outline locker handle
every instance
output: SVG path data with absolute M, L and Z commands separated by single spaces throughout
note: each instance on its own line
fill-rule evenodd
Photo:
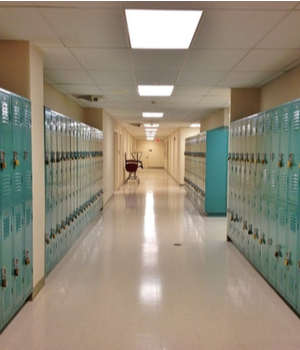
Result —
M 276 248 L 276 250 L 274 255 L 277 259 L 280 255 L 280 245 L 277 245 Z
M 24 159 L 25 161 L 28 157 L 28 153 L 25 149 L 24 151 Z
M 264 234 L 263 233 L 260 235 L 259 244 L 263 244 L 264 242 Z
M 15 259 L 15 262 L 14 275 L 18 277 L 20 272 L 19 269 L 19 261 L 16 257 Z
M 29 251 L 27 250 L 25 250 L 25 265 L 29 265 L 30 264 Z
M 18 158 L 18 154 L 15 150 L 13 153 L 13 158 L 14 166 L 19 166 L 20 164 L 20 162 Z
M 5 156 L 5 152 L 1 150 L 1 170 L 5 169 L 6 167 Z
M 7 271 L 5 267 L 3 267 L 2 270 L 2 287 L 6 288 L 8 286 L 7 275 Z
M 256 228 L 255 230 L 254 228 L 253 239 L 257 239 L 258 237 L 258 229 Z
M 293 153 L 289 154 L 289 159 L 287 163 L 287 165 L 290 169 L 292 167 L 293 161 L 293 154 L 291 154 Z
M 284 261 L 284 265 L 287 266 L 289 265 L 290 261 L 290 252 L 288 252 L 290 251 L 286 252 L 286 259 Z

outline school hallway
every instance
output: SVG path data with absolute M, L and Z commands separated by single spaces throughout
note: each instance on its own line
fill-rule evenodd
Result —
M 44 350 L 80 349 L 89 350 L 146 350 L 256 350 L 299 349 L 300 339 L 300 320 L 294 313 L 231 243 L 226 242 L 226 218 L 201 216 L 191 203 L 184 190 L 163 169 L 139 169 L 140 185 L 131 180 L 120 188 L 106 205 L 102 213 L 92 222 L 46 279 L 46 284 L 32 303 L 28 302 L 0 335 L 0 350 Z

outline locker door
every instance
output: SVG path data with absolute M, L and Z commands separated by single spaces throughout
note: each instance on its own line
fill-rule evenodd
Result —
M 240 148 L 240 182 L 243 187 L 246 183 L 246 143 L 247 139 L 246 134 L 247 122 L 247 118 L 245 118 L 241 120 L 241 134 L 240 143 L 241 141 Z
M 24 236 L 24 228 L 23 207 L 23 203 L 20 203 L 14 206 L 13 215 L 13 261 L 12 272 L 13 276 L 14 296 L 13 294 L 14 302 L 14 309 L 17 310 L 23 301 L 23 285 L 22 281 L 24 277 L 23 274 L 23 248 L 24 244 L 23 240 Z
M 51 201 L 52 206 L 51 215 L 51 233 L 50 237 L 51 241 L 51 246 L 52 252 L 51 259 L 52 257 L 51 263 L 51 267 L 52 265 L 53 267 L 57 260 L 57 245 L 58 245 L 57 241 L 58 241 L 57 237 L 58 233 L 57 228 L 57 216 L 58 202 L 57 191 L 57 187 L 53 188 L 52 187 L 51 196 L 52 196 Z
M 252 127 L 252 117 L 250 117 L 246 119 L 246 135 L 245 154 L 245 185 L 249 188 L 251 185 L 251 166 L 250 159 L 251 149 L 252 133 L 251 135 Z
M 262 198 L 261 193 L 257 192 L 256 191 L 255 198 L 255 205 L 254 224 L 254 228 L 253 235 L 255 247 L 254 263 L 259 270 L 261 269 L 262 249 L 262 245 L 263 241 L 261 240 L 262 230 Z
M 256 148 L 255 160 L 256 168 L 256 188 L 257 190 L 261 190 L 262 186 L 263 167 L 264 151 L 263 147 L 264 135 L 264 113 L 260 113 L 257 118 L 257 127 Z
M 56 239 L 57 253 L 57 259 L 59 259 L 61 255 L 63 248 L 62 220 L 63 209 L 62 200 L 63 200 L 62 195 L 63 195 L 62 190 L 62 186 L 58 186 L 56 191 L 57 197 L 57 210 L 56 208 L 57 214 L 56 229 L 57 235 L 55 241 Z
M 58 184 L 58 173 L 57 152 L 57 114 L 53 111 L 51 111 L 51 164 L 52 172 L 51 170 L 52 180 L 52 188 L 56 188 Z
M 289 141 L 290 139 L 289 148 L 289 159 L 287 163 L 288 169 L 288 197 L 289 201 L 299 206 L 299 184 L 300 178 L 299 174 L 300 170 L 300 112 L 300 100 L 297 100 L 292 104 L 290 116 L 290 134 Z
M 249 217 L 248 230 L 249 250 L 249 256 L 252 263 L 255 263 L 256 251 L 256 237 L 257 239 L 255 228 L 255 220 L 256 200 L 255 193 L 253 190 L 249 190 L 250 200 L 250 206 Z
M 299 248 L 299 239 L 298 241 L 299 233 L 299 207 L 291 204 L 288 209 L 288 223 L 287 230 L 288 228 L 287 239 L 287 248 L 286 255 L 284 258 L 284 263 L 286 267 L 287 283 L 287 292 L 286 294 L 287 298 L 293 307 L 296 308 L 298 289 L 297 290 L 298 269 L 297 265 Z
M 242 121 L 237 121 L 237 125 L 236 130 L 237 134 L 236 135 L 236 179 L 238 185 L 242 184 L 241 183 L 241 164 L 242 154 L 242 150 L 244 150 L 244 143 L 245 139 L 243 138 L 242 137 Z
M 272 141 L 271 139 L 271 158 L 270 156 L 271 164 L 270 185 L 270 189 L 271 195 L 277 196 L 279 187 L 278 184 L 279 169 L 282 165 L 282 162 L 279 150 L 280 144 L 280 121 L 279 123 L 280 108 L 275 108 L 277 109 L 272 110 L 271 119 Z
M 245 235 L 244 230 L 245 210 L 245 198 L 246 196 L 244 187 L 241 187 L 237 188 L 238 193 L 236 207 L 236 214 L 234 219 L 235 221 L 236 231 L 237 243 L 241 250 L 244 250 L 244 245 Z
M 265 194 L 264 194 L 262 198 L 262 206 L 261 227 L 261 231 L 259 239 L 259 242 L 261 246 L 261 271 L 264 277 L 267 279 L 268 275 L 268 263 L 269 249 L 271 249 L 272 245 L 273 242 L 270 242 L 268 233 L 269 231 L 269 196 Z M 270 245 L 267 244 L 269 243 Z
M 0 102 L 1 106 L 0 111 L 0 206 L 5 206 L 9 205 L 12 201 L 12 173 L 13 169 L 12 156 L 12 126 L 10 114 L 10 94 L 1 89 L 0 88 Z
M 62 185 L 63 177 L 63 172 L 62 153 L 62 128 L 61 117 L 62 116 L 58 115 L 56 117 L 56 149 L 57 147 L 56 153 L 57 173 L 57 186 L 61 186 Z
M 22 100 L 23 122 L 23 155 L 22 159 L 23 161 L 24 183 L 24 199 L 32 199 L 32 156 L 31 133 L 31 101 L 24 99 Z
M 32 200 L 27 200 L 24 205 L 25 232 L 24 239 L 24 250 L 23 254 L 24 266 L 24 273 L 23 271 L 24 279 L 24 301 L 32 293 L 33 285 L 33 271 L 32 266 L 33 258 L 32 249 L 33 245 L 32 240 L 32 219 L 33 215 L 32 210 Z
M 52 216 L 52 193 L 51 189 L 46 188 L 45 199 L 45 271 L 47 275 L 50 270 L 52 265 L 52 251 L 51 236 Z
M 250 190 L 245 190 L 245 207 L 243 225 L 243 250 L 245 255 L 249 258 L 250 256 L 250 240 L 252 236 L 252 232 L 251 211 L 251 202 L 252 204 L 251 194 Z
M 24 191 L 23 190 L 23 130 L 22 111 L 21 113 L 22 106 L 22 102 L 21 97 L 11 94 L 11 106 L 12 128 L 13 128 L 12 133 L 13 163 L 13 175 L 12 182 L 13 194 L 13 198 L 15 202 L 20 202 L 23 198 Z
M 0 249 L 2 258 L 1 275 L 1 287 L 0 291 L 1 295 L 2 313 L 2 323 L 5 324 L 11 316 L 13 312 L 13 289 L 12 260 L 13 262 L 12 253 L 12 210 L 10 206 L 9 206 L 0 210 L 1 226 L 1 230 L 0 234 L 1 244 Z
M 277 199 L 272 197 L 269 202 L 269 224 L 268 226 L 269 230 L 268 237 L 268 248 L 269 246 L 268 255 L 268 279 L 269 283 L 276 287 L 276 269 L 278 252 L 277 239 L 278 216 L 278 210 Z
M 51 188 L 52 184 L 52 164 L 51 166 L 52 160 L 52 150 L 51 123 L 51 112 L 49 109 L 45 108 L 44 115 L 44 120 L 45 118 L 44 124 L 45 124 L 44 128 L 45 140 L 45 184 L 46 190 Z
M 250 187 L 254 189 L 256 188 L 256 166 L 257 166 L 255 162 L 256 149 L 257 129 L 257 115 L 253 115 L 251 119 L 251 149 L 249 158 L 250 164 Z
M 270 162 L 271 146 L 272 135 L 271 132 L 271 112 L 269 111 L 265 113 L 264 124 L 264 136 L 263 151 L 261 156 L 262 170 L 262 189 L 264 193 L 270 193 L 270 178 L 271 160 Z
M 276 251 L 278 251 L 277 262 L 277 288 L 284 297 L 286 294 L 286 267 L 284 263 L 285 261 L 287 249 L 287 219 L 288 209 L 286 201 L 278 201 L 278 222 L 277 243 L 277 247 Z
M 287 200 L 287 196 L 288 190 L 287 186 L 288 176 L 288 170 L 287 164 L 289 160 L 289 128 L 290 130 L 289 124 L 290 104 L 282 106 L 280 114 L 280 149 L 279 153 L 281 157 L 282 163 L 282 167 L 279 168 L 279 192 L 278 194 L 281 199 Z

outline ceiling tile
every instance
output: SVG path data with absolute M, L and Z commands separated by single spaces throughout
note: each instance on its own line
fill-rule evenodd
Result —
M 241 9 L 246 10 L 244 9 L 253 10 L 289 10 L 293 8 L 298 2 L 296 1 L 211 1 L 209 4 L 209 9 Z
M 44 53 L 44 68 L 45 70 L 56 69 L 82 69 L 81 65 L 79 63 L 70 52 L 68 49 L 64 48 L 56 48 L 44 47 L 43 45 L 42 50 Z
M 68 47 L 85 47 L 94 48 L 98 47 L 107 48 L 129 48 L 129 43 L 126 34 L 122 11 L 118 8 L 109 9 L 105 8 L 99 9 L 95 8 L 91 9 L 81 8 L 41 8 L 40 10 L 51 25 L 64 44 Z
M 216 84 L 225 76 L 226 72 L 211 72 L 189 71 L 183 71 L 178 81 L 178 85 L 187 86 L 213 86 Z
M 139 85 L 150 85 L 154 84 L 159 85 L 175 85 L 178 79 L 178 77 L 180 73 L 179 71 L 169 71 L 171 70 L 159 71 L 158 71 L 154 69 L 152 70 L 135 71 L 136 83 Z
M 272 72 L 230 72 L 216 85 L 221 86 L 233 88 L 246 88 L 254 87 L 260 83 L 262 81 L 266 79 L 270 76 L 272 76 Z
M 74 55 L 84 68 L 88 70 L 127 70 L 131 70 L 131 61 L 128 49 L 91 49 L 75 48 L 71 50 Z
M 61 83 L 64 84 L 94 84 L 93 80 L 91 78 L 87 73 L 86 71 L 82 70 L 45 70 L 45 75 L 49 77 L 59 84 Z
M 203 14 L 197 34 L 192 43 L 192 48 L 231 49 L 248 49 L 253 47 L 288 13 L 284 11 L 230 11 L 208 10 Z
M 296 60 L 300 58 L 300 50 L 252 50 L 240 63 L 236 65 L 233 71 L 259 71 L 272 72 L 280 70 L 284 70 L 284 68 Z
M 62 88 L 66 90 L 68 93 L 76 95 L 103 95 L 102 91 L 96 86 L 94 85 L 83 85 L 65 84 L 59 84 Z
M 188 53 L 188 50 L 131 50 L 131 54 L 133 63 L 134 70 L 154 70 L 158 71 L 171 70 L 181 70 Z M 172 64 L 169 63 L 172 62 Z
M 287 16 L 257 45 L 257 48 L 268 48 L 275 49 L 273 48 L 292 49 L 300 49 L 300 11 L 294 11 Z
M 97 84 L 101 86 L 135 86 L 135 82 L 133 72 L 131 71 L 122 71 L 114 70 L 110 71 L 106 70 L 96 71 L 90 70 L 89 72 L 90 74 L 93 78 L 96 83 Z

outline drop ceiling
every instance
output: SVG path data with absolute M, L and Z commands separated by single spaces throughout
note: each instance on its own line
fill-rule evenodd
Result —
M 138 139 L 145 139 L 143 128 L 131 125 L 143 123 L 142 112 L 164 112 L 156 137 L 162 139 L 180 127 L 186 127 L 228 106 L 230 98 L 230 88 L 260 87 L 294 67 L 300 64 L 300 3 L 291 1 L 234 1 L 192 2 L 186 1 L 166 2 L 162 1 L 146 2 L 89 1 L 17 2 L 0 2 L 0 40 L 28 40 L 38 46 L 44 54 L 44 81 L 83 107 L 88 108 L 103 108 L 130 133 Z M 152 9 L 168 9 L 203 10 L 204 12 L 190 47 L 186 50 L 131 50 L 125 16 L 125 8 Z M 175 85 L 172 97 L 139 97 L 136 86 L 149 84 Z M 79 100 L 76 95 L 100 95 L 98 102 Z M 181 27 L 185 23 L 178 23 Z

